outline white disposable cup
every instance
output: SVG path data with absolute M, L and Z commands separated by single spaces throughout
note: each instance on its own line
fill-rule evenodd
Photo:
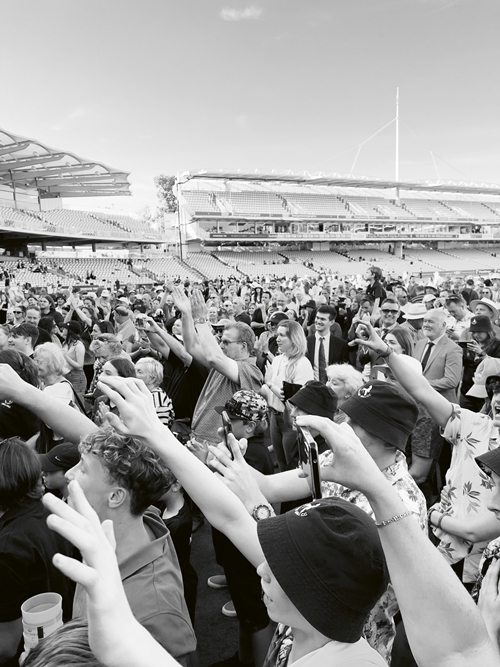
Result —
M 21 607 L 24 641 L 25 649 L 28 650 L 35 647 L 38 643 L 40 639 L 49 635 L 63 625 L 62 620 L 62 598 L 60 594 L 51 592 L 47 592 L 32 597 L 25 601 Z

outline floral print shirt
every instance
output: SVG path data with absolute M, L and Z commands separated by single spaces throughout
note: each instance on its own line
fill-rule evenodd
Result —
M 370 613 L 364 628 L 364 636 L 368 643 L 390 664 L 390 659 L 395 633 L 395 625 L 393 619 L 399 608 L 392 585 L 391 584 Z M 385 477 L 389 480 L 408 510 L 414 513 L 423 531 L 427 531 L 427 511 L 425 497 L 411 476 L 409 472 L 404 454 L 398 450 L 394 464 L 381 471 Z M 353 503 L 363 510 L 375 520 L 374 513 L 367 499 L 361 492 L 349 489 L 337 483 L 322 481 L 323 497 L 338 497 Z M 332 464 L 333 454 L 330 450 L 320 455 L 320 466 L 326 467 Z
M 469 411 L 453 403 L 453 410 L 442 434 L 453 446 L 452 457 L 450 467 L 446 474 L 446 482 L 441 492 L 441 500 L 432 507 L 438 511 L 460 519 L 465 519 L 483 514 L 493 486 L 491 479 L 479 468 L 474 459 L 499 445 L 498 438 L 498 429 L 487 415 Z M 466 583 L 475 581 L 481 555 L 487 542 L 472 544 L 460 537 L 448 534 L 444 530 L 433 527 L 433 532 L 440 541 L 438 549 L 449 563 L 453 564 L 465 558 L 463 579 Z

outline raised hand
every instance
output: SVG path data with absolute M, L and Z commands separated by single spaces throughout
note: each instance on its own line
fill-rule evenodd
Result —
M 200 290 L 193 290 L 191 297 L 191 307 L 192 315 L 194 319 L 201 318 L 208 318 L 208 309 L 202 294 Z
M 210 467 L 217 472 L 226 486 L 238 496 L 245 506 L 247 511 L 251 512 L 255 506 L 261 502 L 267 502 L 260 490 L 257 482 L 252 474 L 250 466 L 246 462 L 243 456 L 242 450 L 246 450 L 247 443 L 245 439 L 238 441 L 233 434 L 229 434 L 228 438 L 233 458 L 225 445 L 222 443 L 217 447 L 209 446 L 210 453 L 214 456 L 210 462 Z
M 387 348 L 387 344 L 381 339 L 372 325 L 368 322 L 363 321 L 358 324 L 355 333 L 356 338 L 349 343 L 350 346 L 358 345 L 362 345 L 377 352 L 385 352 Z
M 182 288 L 178 286 L 172 286 L 172 297 L 175 305 L 179 311 L 183 314 L 187 314 L 191 313 L 191 304 L 189 299 Z
M 482 582 L 478 603 L 478 607 L 482 616 L 490 637 L 498 649 L 499 644 L 498 640 L 500 629 L 500 595 L 499 588 L 500 566 L 500 560 L 494 559 L 491 563 L 485 576 Z
M 326 481 L 331 481 L 362 492 L 373 491 L 380 483 L 384 483 L 385 479 L 372 458 L 351 427 L 347 424 L 337 425 L 328 418 L 310 415 L 295 417 L 297 425 L 307 427 L 318 431 L 324 438 L 334 455 L 330 466 L 320 468 L 321 478 Z
M 153 401 L 152 396 L 142 380 L 135 378 L 125 378 L 109 376 L 101 376 L 101 380 L 97 384 L 98 388 L 114 403 L 119 411 L 119 416 L 110 412 L 106 414 L 106 419 L 120 434 L 132 437 L 145 437 L 157 428 L 164 428 L 157 416 Z

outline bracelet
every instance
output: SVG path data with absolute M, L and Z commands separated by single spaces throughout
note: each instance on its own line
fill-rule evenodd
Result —
M 387 358 L 394 352 L 393 348 L 386 344 L 387 349 L 386 349 L 385 353 L 381 353 L 379 352 L 378 356 L 383 358 Z
M 401 514 L 396 515 L 390 518 L 390 519 L 375 523 L 376 527 L 379 528 L 389 525 L 391 523 L 393 523 L 413 514 L 413 512 L 409 510 Z
M 436 524 L 435 525 L 436 529 L 442 528 L 441 527 L 441 525 L 442 521 L 446 515 L 446 514 L 442 513 L 444 514 L 440 514 L 440 516 Z

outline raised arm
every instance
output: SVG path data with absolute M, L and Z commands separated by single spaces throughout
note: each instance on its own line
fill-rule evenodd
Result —
M 225 355 L 213 333 L 210 325 L 207 320 L 208 316 L 208 310 L 200 290 L 193 290 L 191 298 L 191 306 L 194 320 L 201 318 L 206 322 L 196 324 L 196 328 L 203 352 L 204 360 L 205 365 L 215 369 L 220 373 L 224 375 L 234 382 L 239 382 L 239 371 L 238 364 L 232 359 Z
M 193 356 L 187 352 L 183 344 L 173 336 L 159 326 L 152 318 L 148 317 L 146 320 L 146 334 L 147 334 L 152 346 L 166 358 L 168 358 L 168 354 L 170 350 L 183 362 L 185 366 L 190 367 Z
M 116 430 L 122 434 L 139 438 L 158 455 L 162 458 L 193 500 L 198 505 L 212 525 L 225 534 L 245 556 L 249 560 L 256 566 L 265 560 L 257 538 L 256 523 L 239 499 L 223 484 L 219 478 L 185 448 L 159 420 L 156 414 L 150 393 L 146 388 L 143 382 L 138 379 L 106 377 L 97 385 L 119 409 L 120 417 L 108 412 L 107 419 Z
M 49 396 L 35 387 L 23 381 L 9 365 L 0 363 L 0 400 L 10 400 L 26 408 L 35 414 L 48 426 L 55 432 L 61 435 L 70 442 L 77 443 L 90 432 L 97 429 L 96 425 L 78 410 L 62 403 L 61 401 L 55 401 Z
M 369 338 L 357 338 L 349 344 L 356 344 L 363 345 L 382 356 L 388 355 L 386 359 L 398 382 L 414 399 L 422 404 L 439 426 L 444 427 L 447 423 L 452 413 L 452 404 L 431 387 L 426 378 L 420 373 L 416 371 L 414 366 L 405 355 L 393 353 L 392 349 L 380 338 L 373 327 L 367 323 L 359 323 L 357 333 L 364 331 Z
M 172 291 L 172 295 L 175 305 L 182 315 L 182 328 L 185 350 L 198 361 L 207 367 L 210 367 L 204 355 L 203 349 L 196 331 L 190 301 L 184 292 L 181 287 L 173 287 Z
M 367 497 L 379 523 L 379 534 L 386 558 L 391 579 L 403 618 L 410 647 L 419 667 L 498 667 L 498 656 L 490 640 L 479 612 L 473 601 L 452 570 L 420 528 L 418 521 L 412 516 L 406 515 L 406 507 L 388 480 L 384 477 L 369 454 L 348 424 L 337 425 L 325 418 L 310 416 L 296 417 L 298 424 L 314 428 L 321 433 L 334 453 L 332 470 L 337 482 L 362 492 Z

